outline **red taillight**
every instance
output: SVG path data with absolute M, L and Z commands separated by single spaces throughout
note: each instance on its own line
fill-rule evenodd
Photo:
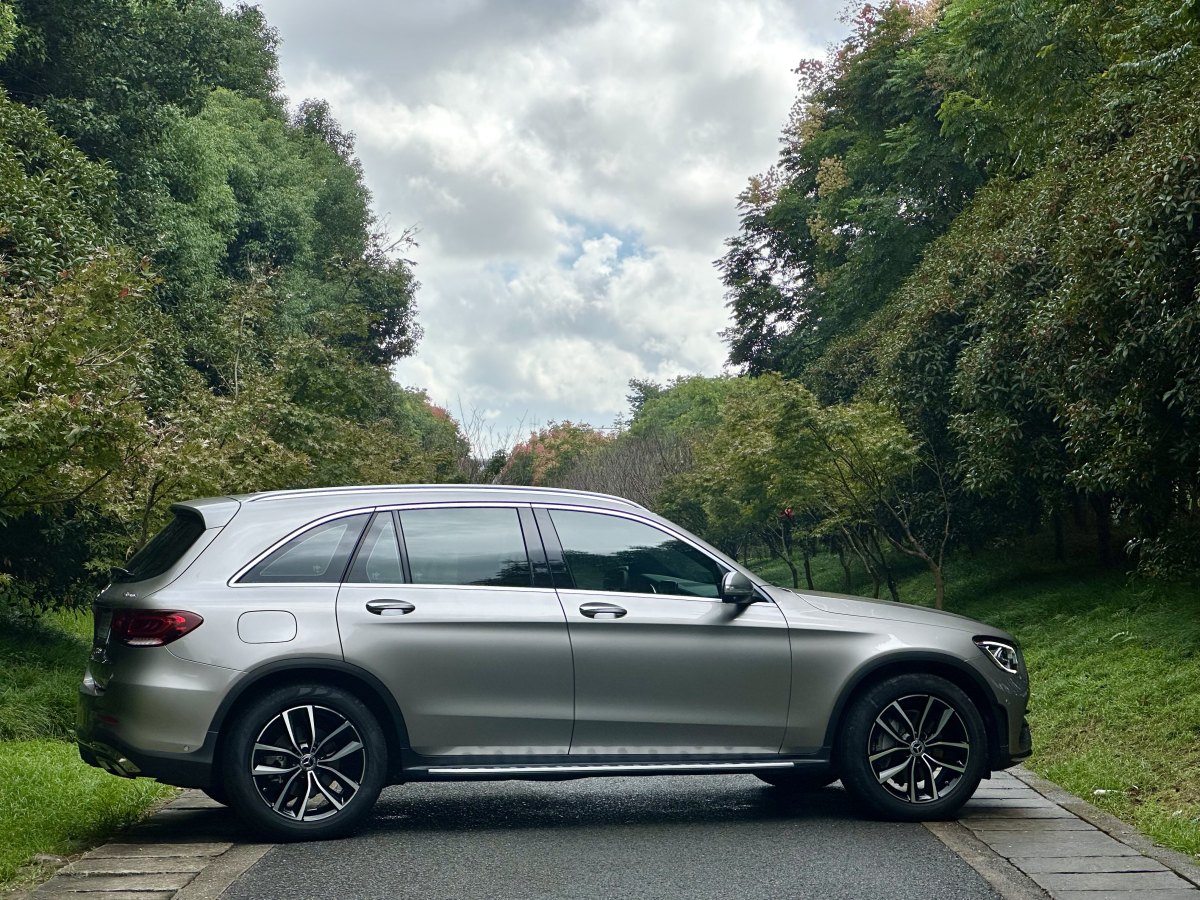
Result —
M 153 647 L 166 645 L 182 637 L 203 623 L 203 618 L 195 613 L 183 611 L 138 610 L 116 610 L 113 616 L 111 627 L 111 638 L 125 645 L 133 647 Z

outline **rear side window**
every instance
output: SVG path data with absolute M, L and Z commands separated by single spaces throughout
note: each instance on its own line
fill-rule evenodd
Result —
M 293 538 L 256 565 L 240 579 L 240 583 L 337 583 L 341 581 L 352 552 L 371 515 L 366 513 L 333 520 L 314 527 Z
M 116 580 L 122 582 L 143 581 L 162 575 L 176 563 L 205 531 L 203 520 L 197 513 L 184 510 L 177 510 L 174 518 L 128 561 L 125 571 L 117 574 Z
M 361 544 L 346 580 L 349 583 L 382 584 L 396 584 L 404 582 L 403 570 L 392 512 L 385 511 L 376 514 Z
M 511 508 L 443 508 L 400 511 L 399 517 L 413 584 L 527 587 L 532 585 L 531 568 L 517 511 Z

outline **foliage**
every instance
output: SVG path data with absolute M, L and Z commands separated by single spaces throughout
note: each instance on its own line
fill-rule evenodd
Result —
M 496 483 L 541 486 L 556 486 L 561 484 L 568 470 L 582 459 L 605 445 L 610 439 L 606 434 L 587 425 L 564 421 L 552 423 L 531 433 L 528 439 L 514 446 L 496 476 Z
M 1192 99 L 1200 82 L 1200 52 L 1193 42 L 1200 12 L 1192 0 L 1114 4 L 1107 0 L 948 0 L 944 4 L 866 6 L 849 39 L 824 62 L 801 66 L 801 95 L 784 131 L 779 163 L 741 195 L 742 224 L 720 263 L 734 316 L 730 357 L 752 373 L 776 369 L 807 384 L 827 403 L 883 402 L 895 410 L 929 462 L 905 490 L 910 510 L 945 504 L 955 525 L 949 543 L 982 544 L 1049 521 L 1061 556 L 1065 518 L 1092 518 L 1102 561 L 1119 535 L 1147 572 L 1194 570 L 1200 529 L 1197 383 L 1200 169 L 1200 125 Z
M 353 142 L 321 100 L 306 100 L 290 116 L 278 94 L 273 34 L 255 7 L 224 8 L 215 0 L 89 0 L 74 4 L 20 0 L 0 10 L 0 126 L 0 575 L 0 596 L 18 609 L 53 605 L 86 594 L 87 577 L 127 558 L 163 522 L 169 502 L 182 497 L 314 484 L 444 480 L 456 477 L 467 448 L 456 424 L 419 391 L 401 388 L 390 379 L 390 363 L 412 352 L 418 338 L 410 232 L 392 239 L 374 218 Z
M 781 137 L 783 146 L 776 167 L 752 179 L 739 198 L 740 232 L 728 241 L 728 251 L 719 262 L 734 322 L 726 334 L 731 346 L 730 359 L 753 374 L 773 370 L 796 376 L 832 339 L 866 320 L 911 271 L 926 244 L 945 229 L 982 181 L 983 171 L 943 138 L 938 114 L 948 86 L 943 72 L 929 60 L 926 45 L 933 6 L 897 2 L 878 7 L 866 6 L 854 21 L 852 34 L 827 62 L 809 61 L 799 66 L 800 93 Z

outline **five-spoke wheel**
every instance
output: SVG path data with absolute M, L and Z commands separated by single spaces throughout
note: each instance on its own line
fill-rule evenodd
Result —
M 849 710 L 838 741 L 837 756 L 843 783 L 856 798 L 887 818 L 911 820 L 942 818 L 953 814 L 971 797 L 986 769 L 986 733 L 981 716 L 970 698 L 956 685 L 938 676 L 911 674 L 893 677 L 868 688 Z
M 335 687 L 308 685 L 279 688 L 242 711 L 225 746 L 223 761 L 226 792 L 234 808 L 281 838 L 337 837 L 355 828 L 369 812 L 383 784 L 386 770 L 386 741 L 373 715 L 356 697 Z

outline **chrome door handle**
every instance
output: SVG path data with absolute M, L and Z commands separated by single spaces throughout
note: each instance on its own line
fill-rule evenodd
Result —
M 627 614 L 627 610 L 614 604 L 602 602 L 590 602 L 582 604 L 579 608 L 580 613 L 586 617 L 600 619 L 614 619 L 622 617 Z
M 410 613 L 416 609 L 415 605 L 407 601 L 387 599 L 378 599 L 369 601 L 365 604 L 367 611 L 379 615 L 402 615 Z

